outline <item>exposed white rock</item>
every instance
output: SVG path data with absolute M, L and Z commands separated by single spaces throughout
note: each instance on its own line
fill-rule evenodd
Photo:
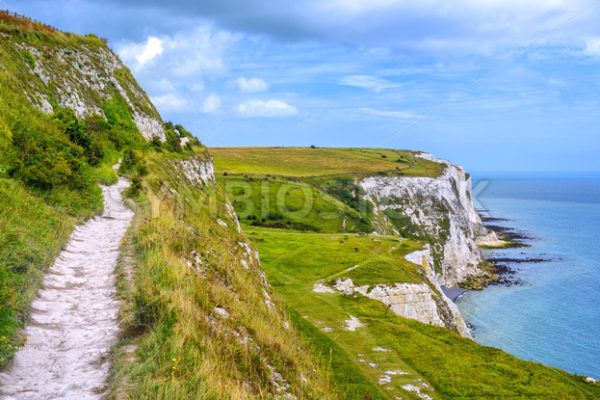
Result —
M 263 293 L 265 305 L 271 310 L 275 310 L 275 306 L 269 293 L 266 289 L 263 289 Z
M 192 183 L 200 185 L 204 185 L 214 181 L 214 166 L 211 159 L 205 160 L 201 160 L 193 157 L 186 160 L 178 160 L 179 166 L 186 178 Z
M 444 322 L 441 318 L 438 312 L 438 306 L 434 299 L 435 293 L 426 283 L 418 284 L 400 283 L 393 286 L 376 285 L 367 295 L 367 297 L 381 302 L 389 307 L 395 314 L 421 322 L 439 326 L 445 326 Z
M 213 310 L 214 313 L 223 318 L 229 318 L 230 315 L 228 311 L 227 311 L 223 308 L 219 307 L 215 307 Z
M 485 235 L 477 237 L 476 242 L 478 246 L 499 247 L 505 246 L 507 243 L 506 241 L 499 239 L 496 233 L 492 231 L 491 231 L 486 235 Z
M 431 257 L 429 245 L 426 245 L 423 250 L 416 251 L 408 254 L 405 257 L 406 260 L 422 267 L 431 284 L 435 287 L 437 293 L 437 297 L 443 305 L 436 304 L 439 313 L 444 321 L 445 326 L 451 329 L 454 329 L 464 337 L 471 338 L 471 333 L 462 317 L 458 308 L 445 294 L 436 279 L 431 267 Z
M 288 400 L 294 400 L 298 398 L 296 396 L 289 392 L 291 386 L 279 372 L 271 365 L 266 365 L 270 372 L 270 379 L 271 383 L 275 389 L 275 399 Z
M 31 86 L 30 100 L 34 106 L 46 113 L 52 113 L 53 109 L 47 99 L 49 94 L 56 98 L 58 103 L 62 107 L 71 108 L 79 118 L 83 118 L 89 115 L 98 114 L 102 115 L 103 111 L 97 106 L 101 101 L 109 98 L 115 90 L 121 95 L 129 107 L 136 125 L 141 134 L 148 140 L 155 136 L 164 141 L 165 134 L 162 122 L 146 94 L 133 84 L 125 83 L 126 88 L 117 78 L 117 71 L 126 68 L 109 48 L 83 46 L 56 51 L 52 51 L 25 45 L 16 45 L 22 49 L 28 51 L 34 59 L 33 75 L 37 77 L 45 88 L 45 93 L 38 93 L 39 89 L 35 85 Z M 52 73 L 60 68 L 60 74 Z
M 154 137 L 158 137 L 161 141 L 165 141 L 165 134 L 164 129 L 162 123 L 155 118 L 147 115 L 140 112 L 135 112 L 133 115 L 133 119 L 138 129 L 144 138 L 148 140 L 152 139 Z
M 343 279 L 336 282 L 335 288 L 347 295 L 358 293 L 368 298 L 379 301 L 387 306 L 397 315 L 407 318 L 414 319 L 421 322 L 441 326 L 445 326 L 444 321 L 440 318 L 437 308 L 437 304 L 434 299 L 435 294 L 431 288 L 425 283 L 418 284 L 404 283 L 398 283 L 393 286 L 381 285 L 376 285 L 370 291 L 368 286 L 355 286 L 351 279 Z
M 438 258 L 440 268 L 435 272 L 438 283 L 450 287 L 456 286 L 467 278 L 481 273 L 479 266 L 483 260 L 476 242 L 477 237 L 491 234 L 482 224 L 472 202 L 471 181 L 462 168 L 437 159 L 430 155 L 423 153 L 421 157 L 446 164 L 444 174 L 437 178 L 417 177 L 370 177 L 363 179 L 360 183 L 369 199 L 375 204 L 376 212 L 382 213 L 388 209 L 394 209 L 399 211 L 410 219 L 411 228 L 418 234 L 439 240 L 431 250 Z
M 242 232 L 242 229 L 238 218 L 233 206 L 228 202 L 225 205 L 227 212 L 230 217 L 234 222 L 236 226 L 236 230 L 240 233 Z
M 365 326 L 359 319 L 351 315 L 349 319 L 345 321 L 345 330 L 353 332 L 357 330 L 355 329 L 361 328 Z
M 351 279 L 339 279 L 333 288 L 347 295 L 359 294 L 382 303 L 389 307 L 391 311 L 400 316 L 416 320 L 420 322 L 455 330 L 463 336 L 470 337 L 470 333 L 456 306 L 448 299 L 438 287 L 436 291 L 426 283 L 398 283 L 392 286 L 388 285 L 376 285 L 371 288 L 366 285 L 356 287 Z
M 426 272 L 428 272 L 431 264 L 431 257 L 430 246 L 426 245 L 422 250 L 415 251 L 406 255 L 405 258 L 408 261 L 420 266 L 424 268 Z
M 366 297 L 369 287 L 368 285 L 358 287 L 354 285 L 352 279 L 338 279 L 335 285 L 335 289 L 343 293 L 348 296 L 353 294 L 358 293 Z
M 385 385 L 391 383 L 394 376 L 399 375 L 407 375 L 408 373 L 404 371 L 400 370 L 387 370 L 380 378 L 379 376 L 378 383 L 381 385 Z
M 403 389 L 410 392 L 414 392 L 416 395 L 422 399 L 427 400 L 433 400 L 432 397 L 427 394 L 422 392 L 422 388 L 412 384 L 407 384 L 402 386 Z
M 313 286 L 313 292 L 318 293 L 335 293 L 335 290 L 334 290 L 330 287 L 320 283 L 318 283 Z
M 389 352 L 392 351 L 388 348 L 383 347 L 379 346 L 373 348 L 373 351 L 378 352 Z
M 205 269 L 202 260 L 202 258 L 198 251 L 194 250 L 190 253 L 190 257 L 186 260 L 186 265 L 191 269 L 202 274 L 206 273 L 205 272 Z

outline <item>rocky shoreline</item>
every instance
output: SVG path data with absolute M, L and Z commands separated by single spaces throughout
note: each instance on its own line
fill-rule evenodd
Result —
M 525 256 L 524 252 L 519 253 L 524 257 L 504 256 L 495 256 L 494 251 L 501 250 L 525 248 L 531 247 L 530 242 L 536 239 L 535 237 L 519 229 L 497 224 L 504 222 L 509 222 L 510 220 L 505 218 L 493 216 L 489 210 L 478 209 L 477 211 L 485 227 L 489 230 L 495 233 L 504 244 L 496 247 L 490 246 L 483 246 L 483 250 L 491 253 L 483 254 L 487 265 L 487 272 L 492 278 L 479 287 L 475 288 L 461 289 L 462 291 L 455 289 L 446 289 L 448 297 L 455 301 L 459 299 L 467 290 L 482 290 L 486 287 L 492 285 L 512 286 L 525 284 L 522 280 L 516 276 L 518 270 L 512 265 L 517 264 L 528 264 L 552 262 L 554 258 L 545 257 L 544 254 L 535 257 Z

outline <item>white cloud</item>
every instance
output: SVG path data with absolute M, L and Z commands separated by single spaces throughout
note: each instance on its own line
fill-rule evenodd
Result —
M 583 49 L 584 54 L 591 56 L 600 56 L 600 37 L 596 37 L 592 38 L 587 38 L 586 43 L 584 50 Z
M 224 52 L 237 40 L 238 36 L 223 30 L 217 30 L 207 25 L 200 25 L 192 30 L 180 31 L 172 35 L 165 35 L 160 38 L 153 36 L 148 37 L 143 43 L 125 43 L 118 46 L 118 53 L 125 63 L 131 66 L 139 72 L 143 72 L 153 76 L 160 76 L 173 82 L 185 80 L 188 85 L 190 76 L 202 84 L 202 75 L 218 75 L 226 71 L 226 64 L 224 58 Z M 160 57 L 160 62 L 152 62 Z
M 181 97 L 174 93 L 169 93 L 157 96 L 152 96 L 151 99 L 154 104 L 159 110 L 164 112 L 175 111 L 183 111 L 188 108 L 188 104 L 187 100 Z
M 221 74 L 225 72 L 227 68 L 224 58 L 225 51 L 237 40 L 237 36 L 226 31 L 213 29 L 209 26 L 201 26 L 190 32 L 188 31 L 179 33 L 170 37 L 166 43 L 166 53 L 170 56 L 169 72 L 178 77 L 184 79 L 194 76 L 210 74 Z
M 139 44 L 133 43 L 123 46 L 118 52 L 120 57 L 127 63 L 135 62 L 135 68 L 139 69 L 158 57 L 164 52 L 163 41 L 157 37 L 151 36 L 143 43 Z
M 201 110 L 203 113 L 207 113 L 210 114 L 214 113 L 220 108 L 221 104 L 221 100 L 218 96 L 214 94 L 209 94 L 205 99 L 202 105 Z
M 248 117 L 286 117 L 298 114 L 298 109 L 292 105 L 280 100 L 274 99 L 268 100 L 251 100 L 241 103 L 237 107 L 237 111 L 241 116 Z
M 426 117 L 424 116 L 405 111 L 391 110 L 381 110 L 369 108 L 361 108 L 360 111 L 362 113 L 374 116 L 391 118 L 402 119 L 423 119 Z
M 239 89 L 242 93 L 246 93 L 263 92 L 269 90 L 269 84 L 262 79 L 254 77 L 250 78 L 241 77 L 236 80 L 236 85 L 237 83 Z
M 339 82 L 343 85 L 361 88 L 371 90 L 377 93 L 387 89 L 395 88 L 400 87 L 400 85 L 391 81 L 368 75 L 350 75 L 342 78 Z

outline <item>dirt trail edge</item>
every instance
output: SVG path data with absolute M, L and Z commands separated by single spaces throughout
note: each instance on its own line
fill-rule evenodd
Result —
M 45 276 L 43 286 L 33 304 L 31 321 L 25 331 L 27 343 L 16 355 L 11 367 L 5 373 L 0 375 L 0 398 L 6 400 L 44 400 L 57 399 L 82 400 L 103 398 L 110 364 L 110 350 L 117 337 L 119 304 L 115 298 L 115 273 L 120 244 L 133 217 L 133 212 L 123 203 L 122 194 L 130 183 L 121 177 L 115 185 L 102 187 L 104 199 L 104 212 L 75 229 L 66 247 L 60 254 Z

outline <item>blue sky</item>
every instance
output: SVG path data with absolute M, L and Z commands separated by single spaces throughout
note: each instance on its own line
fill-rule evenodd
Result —
M 302 1 L 212 0 L 130 1 L 102 0 L 0 0 L 0 6 L 43 20 L 65 30 L 83 33 L 93 32 L 105 38 L 140 81 L 166 119 L 181 122 L 209 146 L 258 145 L 296 145 L 389 147 L 425 150 L 458 163 L 473 171 L 600 171 L 600 1 L 533 0 L 529 1 L 503 0 L 410 1 L 400 0 L 310 0 Z

